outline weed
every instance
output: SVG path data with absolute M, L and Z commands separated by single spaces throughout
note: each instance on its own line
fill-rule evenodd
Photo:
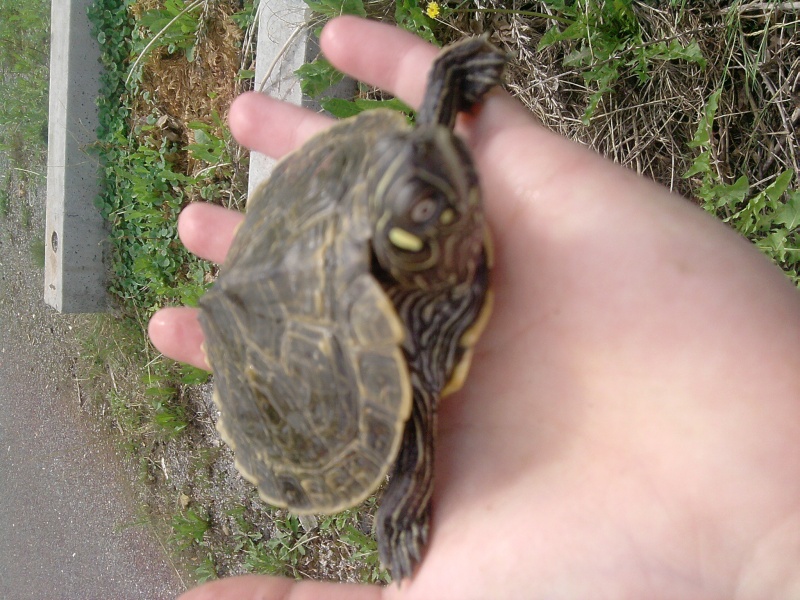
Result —
M 200 544 L 203 540 L 204 535 L 209 529 L 211 525 L 210 521 L 207 515 L 202 515 L 190 507 L 182 514 L 177 514 L 172 517 L 170 523 L 173 533 L 170 540 L 178 549 L 185 549 L 195 544 Z
M 699 179 L 699 183 L 695 188 L 696 195 L 706 210 L 717 215 L 755 243 L 760 249 L 785 271 L 794 282 L 800 285 L 800 189 L 789 190 L 795 174 L 792 170 L 785 170 L 779 173 L 770 184 L 757 193 L 752 193 L 750 181 L 746 175 L 741 175 L 731 183 L 727 183 L 715 167 L 713 129 L 722 88 L 718 88 L 710 95 L 699 120 L 695 134 L 688 146 L 698 151 L 696 157 L 683 177 Z
M 313 98 L 319 97 L 324 92 L 342 80 L 344 75 L 333 67 L 327 60 L 320 56 L 316 58 L 313 62 L 302 65 L 296 72 L 300 80 L 301 88 L 304 94 Z
M 380 563 L 376 541 L 374 537 L 364 532 L 364 521 L 376 513 L 377 505 L 376 496 L 371 496 L 362 506 L 323 518 L 319 526 L 320 532 L 340 540 L 346 544 L 349 550 L 349 559 L 357 566 L 357 575 L 359 580 L 368 583 L 387 583 L 391 580 L 388 573 Z
M 414 33 L 429 42 L 439 45 L 433 30 L 434 26 L 434 20 L 428 14 L 426 10 L 422 8 L 416 0 L 397 0 L 395 6 L 395 20 L 398 25 L 403 28 Z
M 358 573 L 361 580 L 367 583 L 390 583 L 389 573 L 381 565 L 376 542 L 373 536 L 367 535 L 353 526 L 348 524 L 341 529 L 341 539 L 353 549 L 350 556 L 353 561 L 360 565 Z
M 206 170 L 213 169 L 221 169 L 231 165 L 231 159 L 228 149 L 230 142 L 230 138 L 219 137 L 215 131 L 227 131 L 218 113 L 214 112 L 210 117 L 213 124 L 208 124 L 201 121 L 191 121 L 187 125 L 194 135 L 194 141 L 185 148 L 198 160 L 204 161 L 210 165 Z M 232 174 L 228 171 L 219 175 L 230 178 Z
M 156 359 L 149 370 L 143 374 L 143 383 L 146 387 L 145 392 L 152 415 L 152 422 L 157 439 L 164 440 L 174 439 L 188 426 L 188 420 L 185 408 L 174 402 L 178 392 L 174 385 L 175 375 L 171 370 L 163 368 L 163 359 Z
M 161 401 L 156 401 L 151 404 L 154 412 L 153 421 L 162 439 L 170 439 L 176 437 L 187 427 L 188 423 L 185 411 L 181 406 L 170 406 L 167 402 Z
M 602 0 L 546 0 L 544 4 L 561 16 L 558 20 L 544 35 L 539 43 L 538 50 L 561 43 L 571 47 L 562 60 L 564 67 L 579 70 L 591 92 L 583 117 L 584 124 L 588 124 L 603 97 L 614 91 L 616 82 L 626 73 L 631 73 L 642 83 L 648 82 L 650 66 L 653 62 L 672 61 L 686 61 L 704 67 L 706 62 L 696 40 L 684 45 L 676 39 L 668 40 L 657 40 L 645 43 L 641 26 L 629 2 L 622 1 L 606 2 Z M 566 21 L 566 27 L 560 27 Z
M 227 512 L 236 525 L 236 532 L 231 549 L 231 553 L 241 555 L 241 565 L 245 572 L 276 575 L 295 575 L 302 559 L 307 553 L 300 530 L 300 520 L 294 516 L 278 516 L 278 512 L 273 515 L 270 534 L 266 536 L 249 519 L 243 506 L 238 506 Z
M 213 558 L 213 553 L 207 552 L 201 559 L 199 565 L 194 570 L 194 575 L 197 583 L 203 583 L 210 580 L 216 579 L 218 576 Z
M 273 522 L 274 530 L 269 538 L 257 545 L 245 561 L 245 565 L 250 566 L 254 572 L 261 572 L 297 576 L 299 567 L 307 552 L 307 543 L 311 537 L 310 533 L 302 532 L 299 517 L 292 515 L 288 515 L 282 518 L 276 518 Z

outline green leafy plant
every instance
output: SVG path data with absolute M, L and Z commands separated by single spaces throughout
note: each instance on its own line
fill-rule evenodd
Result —
M 312 62 L 302 65 L 296 72 L 300 80 L 301 88 L 304 94 L 314 98 L 319 96 L 328 89 L 342 80 L 344 75 L 333 67 L 327 60 L 320 56 Z
M 274 522 L 275 530 L 269 538 L 261 542 L 259 549 L 254 556 L 268 559 L 260 565 L 268 572 L 297 576 L 297 568 L 307 553 L 307 543 L 311 536 L 308 532 L 302 532 L 299 517 L 292 515 L 288 515 L 283 518 L 276 518 Z M 275 566 L 279 567 L 280 571 L 269 571 Z
M 616 82 L 625 74 L 630 73 L 636 76 L 641 83 L 649 79 L 650 64 L 657 61 L 685 61 L 705 66 L 705 60 L 696 41 L 684 45 L 677 40 L 658 40 L 646 43 L 643 38 L 643 33 L 629 0 L 546 0 L 545 4 L 558 15 L 556 22 L 543 36 L 538 46 L 539 50 L 558 44 L 564 44 L 569 48 L 562 61 L 564 66 L 578 70 L 582 75 L 586 85 L 593 90 L 584 113 L 583 120 L 586 125 L 595 112 L 598 104 L 605 95 L 614 91 Z
M 192 130 L 195 139 L 194 143 L 188 144 L 185 148 L 197 159 L 207 162 L 211 169 L 217 169 L 231 165 L 231 160 L 228 149 L 229 140 L 219 136 L 214 132 L 226 130 L 219 115 L 215 113 L 210 116 L 213 125 L 200 121 L 192 121 L 187 124 L 188 128 Z M 222 173 L 224 177 L 230 173 Z
M 395 7 L 395 20 L 398 25 L 403 28 L 414 33 L 420 37 L 433 44 L 440 45 L 437 40 L 434 33 L 433 28 L 434 21 L 420 5 L 417 0 L 397 0 Z
M 195 579 L 198 584 L 203 583 L 218 578 L 218 574 L 216 568 L 213 558 L 213 553 L 207 552 L 201 559 L 199 564 L 193 570 Z
M 182 407 L 173 405 L 168 400 L 154 399 L 151 404 L 154 412 L 153 422 L 162 439 L 169 439 L 177 437 L 188 425 L 188 422 L 185 411 Z
M 154 47 L 165 48 L 169 55 L 179 51 L 184 53 L 189 61 L 193 61 L 197 38 L 201 29 L 201 22 L 198 18 L 199 10 L 203 5 L 203 0 L 194 0 L 188 4 L 183 0 L 165 0 L 163 9 L 155 9 L 145 12 L 140 18 L 138 23 L 139 27 L 133 28 L 133 51 L 137 57 L 131 68 L 128 80 L 131 76 L 138 77 L 137 67 Z
M 202 543 L 206 531 L 210 528 L 211 524 L 207 516 L 199 513 L 190 507 L 182 514 L 177 514 L 173 516 L 170 522 L 170 526 L 173 532 L 170 541 L 180 549 L 185 549 L 193 545 Z
M 320 101 L 321 106 L 337 118 L 348 118 L 366 110 L 378 109 L 381 108 L 393 110 L 404 113 L 409 119 L 413 119 L 414 111 L 404 103 L 396 98 L 384 100 L 363 99 L 349 100 L 337 98 L 327 98 Z
M 344 75 L 332 66 L 324 57 L 320 56 L 313 61 L 302 66 L 296 71 L 303 93 L 310 97 L 319 99 L 323 108 L 337 118 L 347 118 L 368 109 L 385 108 L 401 111 L 412 117 L 413 111 L 398 99 L 380 100 L 361 98 L 354 100 L 326 97 L 325 92 L 341 81 Z M 434 22 L 416 0 L 396 0 L 395 5 L 395 22 L 400 26 L 418 35 L 431 43 L 438 44 L 432 29 Z M 306 4 L 322 19 L 326 20 L 342 14 L 348 14 L 364 17 L 368 14 L 363 0 L 305 0 Z
M 683 174 L 684 178 L 698 178 L 699 182 L 695 189 L 695 193 L 705 209 L 717 215 L 754 243 L 789 275 L 796 283 L 800 284 L 800 190 L 789 188 L 796 174 L 791 170 L 786 170 L 777 175 L 771 183 L 761 190 L 753 193 L 747 175 L 741 175 L 731 183 L 725 182 L 714 166 L 714 141 L 712 133 L 722 88 L 720 87 L 709 96 L 693 138 L 688 145 L 697 152 L 690 168 Z
M 246 572 L 252 573 L 278 575 L 289 575 L 296 574 L 296 568 L 306 553 L 300 533 L 299 518 L 291 516 L 276 516 L 272 523 L 274 533 L 267 537 L 245 517 L 245 510 L 242 505 L 228 511 L 228 515 L 234 519 L 237 531 L 231 553 L 243 555 L 242 565 Z

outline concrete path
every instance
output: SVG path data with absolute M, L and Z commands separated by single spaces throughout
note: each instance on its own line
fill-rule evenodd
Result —
M 99 432 L 90 430 L 92 421 L 80 408 L 71 369 L 77 348 L 74 335 L 83 319 L 59 314 L 44 306 L 42 295 L 42 269 L 33 266 L 31 243 L 44 232 L 43 189 L 31 197 L 14 198 L 8 218 L 0 221 L 0 600 L 172 599 L 185 587 L 149 528 L 140 525 L 129 481 L 109 441 Z M 32 221 L 28 228 L 23 222 L 29 217 Z

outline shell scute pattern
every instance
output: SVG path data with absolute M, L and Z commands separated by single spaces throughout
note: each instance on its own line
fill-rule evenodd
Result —
M 381 287 L 370 275 L 368 206 L 357 184 L 364 157 L 377 137 L 407 126 L 403 117 L 382 111 L 336 125 L 309 147 L 281 162 L 268 182 L 255 193 L 226 263 L 226 274 L 202 301 L 207 354 L 215 372 L 216 400 L 224 416 L 219 427 L 224 439 L 236 451 L 237 465 L 268 502 L 300 512 L 334 512 L 363 500 L 384 478 L 398 449 L 412 401 L 407 369 L 400 347 L 404 328 Z

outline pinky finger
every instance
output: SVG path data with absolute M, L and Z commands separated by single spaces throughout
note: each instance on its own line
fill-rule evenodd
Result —
M 155 347 L 165 355 L 178 361 L 190 364 L 202 369 L 211 370 L 201 349 L 204 338 L 198 319 L 198 309 L 185 307 L 170 307 L 159 310 L 151 317 L 148 327 L 148 334 Z

